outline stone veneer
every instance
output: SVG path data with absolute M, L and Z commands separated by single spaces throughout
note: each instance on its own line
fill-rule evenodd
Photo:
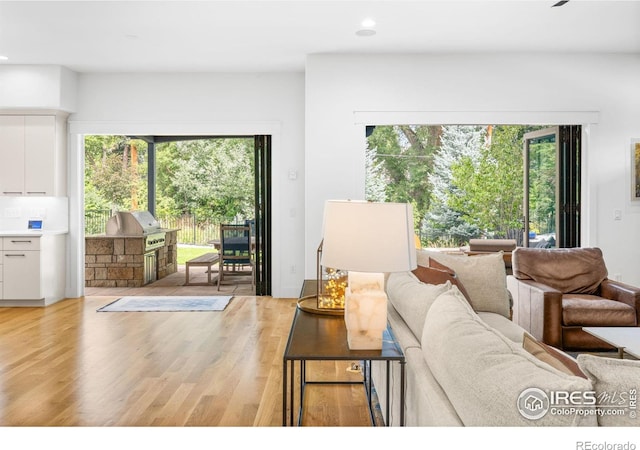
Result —
M 144 237 L 138 236 L 115 236 L 97 235 L 85 237 L 85 287 L 139 287 L 144 285 Z M 165 245 L 157 250 L 157 266 L 158 280 L 178 271 L 177 270 L 177 230 L 168 230 L 165 237 Z

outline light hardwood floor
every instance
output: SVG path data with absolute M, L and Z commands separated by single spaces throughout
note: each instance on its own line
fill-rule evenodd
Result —
M 95 310 L 123 295 L 190 295 L 217 294 L 217 289 L 209 287 L 175 287 L 165 280 L 154 287 L 122 290 L 92 290 L 91 295 L 65 300 L 45 308 L 0 308 L 0 426 L 125 426 L 176 427 L 189 426 L 222 427 L 255 426 L 259 427 L 280 426 L 282 421 L 282 358 L 297 299 L 280 299 L 237 294 L 223 312 L 206 312 L 104 313 Z M 305 424 L 313 426 L 369 426 L 365 400 L 361 386 L 314 386 L 308 390 Z M 346 362 L 309 368 L 322 377 L 344 374 Z

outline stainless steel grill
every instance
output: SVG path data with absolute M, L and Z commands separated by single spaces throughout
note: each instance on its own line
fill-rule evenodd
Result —
M 124 236 L 145 236 L 145 251 L 153 250 L 164 246 L 166 233 L 161 227 L 158 221 L 147 211 L 136 211 L 134 212 L 118 212 L 108 220 L 106 227 L 106 234 L 115 236 L 119 235 Z
M 144 257 L 144 285 L 157 280 L 157 250 L 165 245 L 166 233 L 161 227 L 159 223 L 149 211 L 136 211 L 134 212 L 118 212 L 108 220 L 106 227 L 106 234 L 113 236 L 143 236 L 145 240 Z
M 164 246 L 166 233 L 162 232 L 158 232 L 160 233 L 155 233 L 147 235 L 145 239 L 145 251 L 153 250 Z

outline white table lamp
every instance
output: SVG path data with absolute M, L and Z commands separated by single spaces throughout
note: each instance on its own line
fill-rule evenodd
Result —
M 387 325 L 387 298 L 384 286 L 384 273 L 408 271 L 416 268 L 415 234 L 413 228 L 413 216 L 411 204 L 405 203 L 373 202 L 342 200 L 330 200 L 325 203 L 324 214 L 322 264 L 327 267 L 333 267 L 348 270 L 348 286 L 345 292 L 344 315 L 350 349 L 382 349 L 382 333 Z

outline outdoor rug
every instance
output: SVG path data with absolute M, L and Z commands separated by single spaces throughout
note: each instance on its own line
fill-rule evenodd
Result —
M 220 311 L 224 310 L 232 298 L 232 296 L 126 296 L 118 299 L 113 302 L 98 309 L 97 312 L 165 312 L 188 311 Z

